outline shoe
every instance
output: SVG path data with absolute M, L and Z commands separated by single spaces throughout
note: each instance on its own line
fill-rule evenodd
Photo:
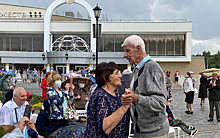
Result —
M 200 106 L 202 106 L 202 103 L 200 103 Z
M 210 117 L 208 121 L 209 122 L 213 121 L 212 117 L 211 119 Z
M 196 129 L 194 128 L 196 127 L 190 127 L 190 125 L 188 129 L 191 131 Z
M 184 112 L 188 114 L 190 112 L 191 111 L 186 111 Z
M 220 120 L 218 120 L 216 121 L 220 122 Z
M 192 131 L 190 137 L 194 137 L 198 132 L 198 130 L 195 130 L 193 133 Z
M 189 112 L 186 114 L 193 114 L 193 112 Z

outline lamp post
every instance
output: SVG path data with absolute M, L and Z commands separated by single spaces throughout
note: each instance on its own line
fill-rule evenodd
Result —
M 208 60 L 214 57 L 211 57 L 207 59 L 207 70 L 208 68 Z
M 95 29 L 96 33 L 96 68 L 98 64 L 98 20 L 100 16 L 101 10 L 102 10 L 98 5 L 97 3 L 97 5 L 93 10 L 95 15 L 96 21 L 96 31 Z
M 43 60 L 45 60 L 45 54 L 44 53 L 42 54 Z
M 68 60 L 68 54 L 67 53 L 65 54 L 66 60 Z

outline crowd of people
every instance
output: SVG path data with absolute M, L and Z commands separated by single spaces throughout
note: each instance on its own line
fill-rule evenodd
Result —
M 89 72 L 89 69 L 83 68 L 79 70 L 70 72 L 69 76 L 80 73 L 82 77 L 86 77 L 96 84 L 89 89 L 85 87 L 86 84 L 85 79 L 81 78 L 78 80 L 77 85 L 61 82 L 61 76 L 54 71 L 50 72 L 45 72 L 45 76 L 41 83 L 42 93 L 42 99 L 45 99 L 43 104 L 44 108 L 38 115 L 36 123 L 35 125 L 33 122 L 32 112 L 29 117 L 23 117 L 27 105 L 31 105 L 25 100 L 28 100 L 27 93 L 24 88 L 19 87 L 14 89 L 12 99 L 5 103 L 0 110 L 0 125 L 13 125 L 17 128 L 6 136 L 8 137 L 15 132 L 16 134 L 24 133 L 25 138 L 28 135 L 32 137 L 47 137 L 60 127 L 71 125 L 65 118 L 68 106 L 74 105 L 76 110 L 87 110 L 87 115 L 86 128 L 84 137 L 89 138 L 94 137 L 105 138 L 109 137 L 114 138 L 125 138 L 129 136 L 129 126 L 131 119 L 133 124 L 131 129 L 133 129 L 135 138 L 169 138 L 169 126 L 179 126 L 192 137 L 195 136 L 198 130 L 185 124 L 182 120 L 174 119 L 173 115 L 169 106 L 171 101 L 172 94 L 169 92 L 172 86 L 172 82 L 164 69 L 163 71 L 158 63 L 152 60 L 150 56 L 146 54 L 144 42 L 142 38 L 136 35 L 132 35 L 125 39 L 122 46 L 125 52 L 123 57 L 127 59 L 131 65 L 135 66 L 133 73 L 129 70 L 124 70 L 122 75 L 117 65 L 113 62 L 103 62 L 98 65 L 95 70 Z M 192 75 L 187 73 L 187 78 L 184 84 L 184 92 L 186 92 L 187 112 L 192 115 L 192 94 L 190 93 L 193 89 Z M 16 86 L 12 83 L 8 83 L 6 93 Z M 213 101 L 213 105 L 217 108 L 218 107 L 217 102 Z M 213 80 L 210 84 L 215 87 L 213 83 L 218 82 Z M 166 117 L 168 113 L 170 116 Z

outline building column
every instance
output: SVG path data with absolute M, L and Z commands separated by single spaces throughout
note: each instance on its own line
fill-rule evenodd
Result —
M 131 64 L 127 64 L 127 70 L 128 68 L 131 72 Z
M 46 64 L 46 71 L 49 72 L 50 72 L 50 64 Z
M 50 70 L 52 70 L 53 66 L 53 64 L 50 64 Z M 54 70 L 55 70 L 55 69 L 54 68 Z
M 66 73 L 69 73 L 70 68 L 70 64 L 66 64 Z
M 15 64 L 11 64 L 12 66 L 12 70 L 16 69 L 15 68 Z
M 91 69 L 89 70 L 93 70 L 92 65 L 93 64 L 90 64 L 87 66 Z
M 6 71 L 9 71 L 9 63 L 6 63 L 5 65 Z

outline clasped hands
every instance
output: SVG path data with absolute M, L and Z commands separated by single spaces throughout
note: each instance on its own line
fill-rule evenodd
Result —
M 122 96 L 121 99 L 123 107 L 125 107 L 126 110 L 129 108 L 131 103 L 136 103 L 138 99 L 139 95 L 134 93 L 130 88 L 126 89 L 125 87 L 125 92 Z
M 216 86 L 215 82 L 214 84 L 212 80 L 211 79 L 210 84 L 211 86 L 212 84 L 212 87 Z

